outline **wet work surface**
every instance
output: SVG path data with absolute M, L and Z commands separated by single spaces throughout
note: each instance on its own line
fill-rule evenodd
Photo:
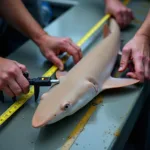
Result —
M 105 91 L 99 95 L 99 103 L 94 105 L 91 108 L 91 103 L 73 115 L 62 120 L 52 125 L 47 126 L 41 129 L 36 129 L 32 127 L 31 123 L 33 115 L 38 104 L 34 102 L 34 96 L 10 118 L 0 127 L 0 150 L 53 150 L 68 149 L 68 145 L 64 145 L 68 139 L 72 139 L 74 142 L 71 146 L 70 150 L 107 150 L 112 149 L 117 150 L 121 150 L 126 141 L 141 110 L 143 104 L 148 94 L 148 85 L 143 85 L 135 86 L 114 90 Z M 81 4 L 79 3 L 67 11 L 44 29 L 51 35 L 62 37 L 70 37 L 73 41 L 77 43 L 93 25 L 95 25 L 104 15 L 104 4 Z M 8 58 L 15 60 L 23 64 L 25 64 L 29 71 L 31 77 L 38 77 L 43 75 L 51 66 L 41 54 L 38 47 L 31 41 L 29 41 L 21 46 L 15 53 L 11 54 Z M 136 19 L 130 26 L 130 27 L 123 31 L 121 37 L 123 40 L 124 44 L 131 39 L 144 20 L 149 8 L 149 3 L 145 1 L 131 1 L 128 6 L 134 11 Z M 91 50 L 95 43 L 102 39 L 102 26 L 99 31 L 98 36 L 94 36 L 85 43 L 82 48 L 84 54 Z M 6 96 L 5 103 L 0 103 L 0 113 L 2 114 L 13 102 L 8 98 Z M 40 87 L 40 95 L 38 101 L 40 100 L 40 96 L 50 88 Z M 68 69 L 72 66 L 72 59 L 70 58 L 65 67 Z M 83 125 L 88 116 L 89 112 L 91 116 L 85 126 Z M 79 132 L 80 131 L 76 140 L 74 140 L 74 136 Z M 81 127 L 79 124 L 80 121 Z

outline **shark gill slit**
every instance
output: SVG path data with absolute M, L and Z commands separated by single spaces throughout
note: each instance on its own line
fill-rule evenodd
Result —
M 85 80 L 85 83 L 84 84 L 86 85 L 87 89 L 92 88 L 93 88 L 96 94 L 98 93 L 98 84 L 95 80 L 95 79 L 91 77 L 87 77 Z M 69 101 L 67 102 L 61 106 L 61 110 L 66 111 L 71 107 L 71 105 Z
M 94 89 L 97 94 L 98 92 L 98 88 L 99 88 L 98 84 L 95 79 L 91 77 L 87 77 L 86 80 L 91 84 Z

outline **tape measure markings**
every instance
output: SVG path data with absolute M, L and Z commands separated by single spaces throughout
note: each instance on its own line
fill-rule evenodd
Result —
M 104 16 L 92 29 L 77 43 L 78 46 L 82 46 L 80 45 L 84 44 L 85 40 L 89 39 L 90 36 L 100 27 L 101 27 L 101 25 L 111 16 L 108 14 Z

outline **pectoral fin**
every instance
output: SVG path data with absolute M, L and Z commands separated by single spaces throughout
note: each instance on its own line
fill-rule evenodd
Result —
M 111 77 L 107 79 L 103 85 L 102 89 L 108 89 L 115 88 L 119 88 L 131 85 L 135 84 L 139 82 L 140 81 L 135 79 L 121 78 L 115 78 Z

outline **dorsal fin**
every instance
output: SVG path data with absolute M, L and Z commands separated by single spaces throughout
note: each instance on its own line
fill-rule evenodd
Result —
M 103 38 L 106 38 L 111 32 L 108 25 L 106 23 L 103 28 Z
M 62 77 L 63 77 L 69 72 L 65 71 L 61 71 L 59 69 L 56 73 L 56 78 L 59 79 Z

